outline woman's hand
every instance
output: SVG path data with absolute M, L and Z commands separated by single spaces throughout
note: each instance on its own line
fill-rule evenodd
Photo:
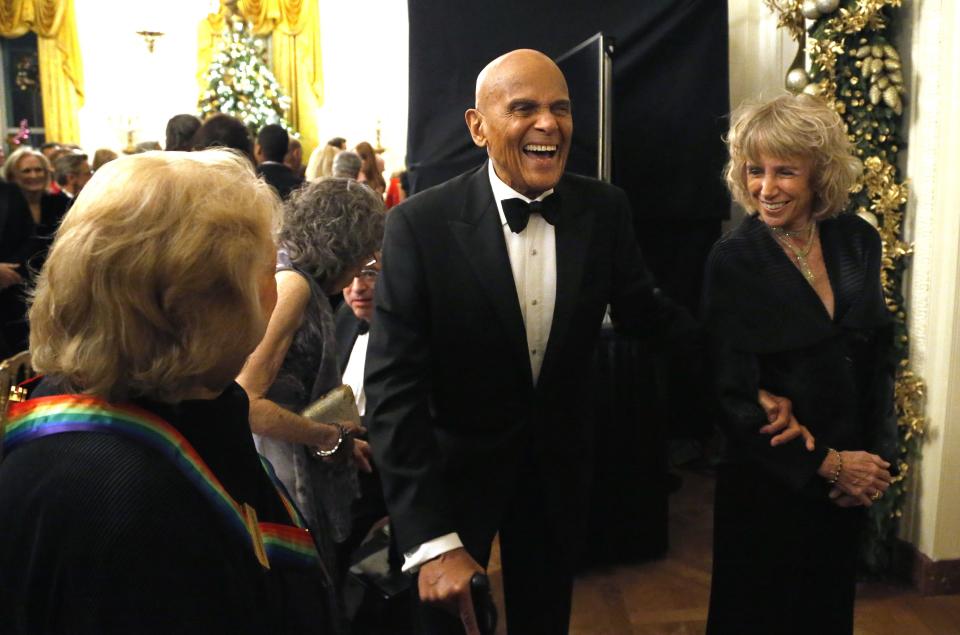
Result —
M 353 460 L 359 470 L 368 473 L 372 473 L 372 452 L 368 442 L 357 435 L 366 435 L 366 429 L 354 422 L 343 421 L 337 424 L 343 429 L 344 435 L 339 446 L 333 454 L 323 458 L 330 462 Z M 324 427 L 331 428 L 336 426 L 324 423 Z M 329 443 L 328 447 L 334 445 Z
M 840 452 L 830 451 L 817 473 L 828 479 L 837 478 L 829 497 L 837 504 L 844 507 L 858 505 L 869 507 L 884 494 L 891 484 L 892 477 L 888 470 L 890 464 L 877 455 L 862 451 L 846 451 Z

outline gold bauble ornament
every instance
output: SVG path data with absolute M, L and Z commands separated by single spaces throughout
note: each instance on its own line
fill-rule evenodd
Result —
M 820 12 L 818 9 L 816 0 L 804 0 L 801 11 L 806 19 L 815 20 L 820 17 Z
M 830 14 L 834 12 L 838 8 L 839 4 L 839 0 L 816 0 L 815 4 L 818 11 L 822 14 Z
M 801 92 L 813 96 L 820 96 L 822 92 L 819 84 L 811 82 L 806 85 Z
M 787 74 L 785 84 L 787 90 L 794 94 L 800 93 L 809 84 L 810 79 L 805 70 L 798 67 L 790 70 Z

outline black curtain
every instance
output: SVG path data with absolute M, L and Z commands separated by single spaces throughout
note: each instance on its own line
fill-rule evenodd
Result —
M 728 109 L 727 13 L 726 0 L 584 0 L 508 2 L 493 0 L 473 5 L 447 0 L 409 0 L 410 44 L 410 90 L 407 158 L 411 188 L 415 193 L 482 163 L 486 155 L 471 143 L 462 115 L 473 103 L 476 74 L 493 58 L 515 48 L 535 48 L 554 58 L 600 31 L 615 38 L 614 78 L 613 182 L 627 191 L 640 221 L 652 219 L 677 220 L 719 220 L 728 217 L 729 202 L 720 175 L 726 152 L 721 141 Z

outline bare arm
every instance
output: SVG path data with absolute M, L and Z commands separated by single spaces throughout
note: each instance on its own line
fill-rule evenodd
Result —
M 276 274 L 278 299 L 263 339 L 248 359 L 236 380 L 247 392 L 250 402 L 250 422 L 253 433 L 291 442 L 331 448 L 336 442 L 339 435 L 338 430 L 331 425 L 312 421 L 280 406 L 266 397 L 267 392 L 274 382 L 291 345 L 293 338 L 301 324 L 310 296 L 309 284 L 300 275 L 290 271 L 283 271 Z

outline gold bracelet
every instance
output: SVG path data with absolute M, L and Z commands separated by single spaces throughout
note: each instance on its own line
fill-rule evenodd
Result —
M 828 456 L 830 452 L 836 453 L 838 462 L 837 466 L 832 476 L 828 481 L 832 485 L 836 484 L 840 477 L 843 467 L 843 463 L 842 456 L 839 451 L 832 448 L 828 448 Z

